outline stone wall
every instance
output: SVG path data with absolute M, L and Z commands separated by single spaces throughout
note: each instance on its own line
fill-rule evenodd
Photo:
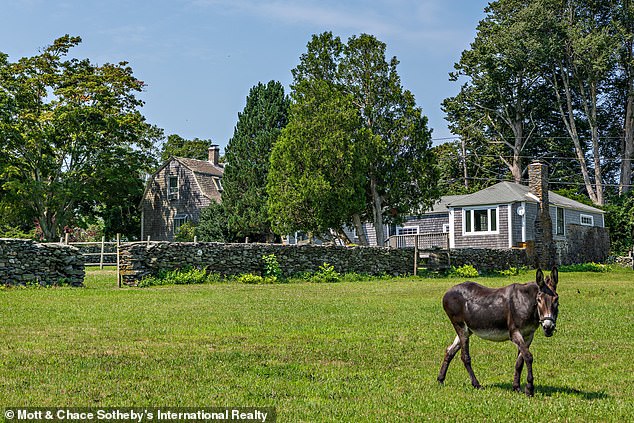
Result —
M 375 275 L 382 274 L 401 275 L 413 273 L 414 260 L 413 249 L 394 249 L 375 247 L 356 247 L 297 245 L 197 243 L 142 242 L 122 244 L 120 248 L 120 272 L 123 285 L 136 285 L 143 277 L 157 274 L 159 270 L 168 270 L 187 267 L 207 268 L 208 272 L 230 275 L 249 273 L 260 274 L 264 271 L 263 255 L 275 254 L 285 276 L 305 272 L 316 271 L 324 263 L 332 264 L 337 272 L 346 273 L 354 272 Z
M 450 266 L 459 267 L 466 265 L 471 265 L 481 272 L 489 272 L 508 269 L 512 267 L 532 266 L 529 261 L 529 258 L 525 249 L 504 249 L 465 248 L 461 249 L 451 249 L 448 256 L 447 250 L 431 250 L 423 253 L 430 258 L 427 259 L 428 268 L 432 270 L 441 270 L 446 269 Z
M 74 286 L 82 286 L 85 274 L 83 257 L 76 248 L 60 244 L 40 244 L 30 240 L 8 239 L 0 239 L 0 282 L 6 285 L 24 285 L 28 283 L 38 283 L 42 285 L 61 284 L 68 284 Z
M 585 226 L 574 224 L 566 225 L 566 240 L 557 240 L 557 253 L 559 264 L 565 265 L 592 262 L 601 263 L 606 261 L 609 255 L 610 249 L 610 241 L 608 229 L 594 226 Z

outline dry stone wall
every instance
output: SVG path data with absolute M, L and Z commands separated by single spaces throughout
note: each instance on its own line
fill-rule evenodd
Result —
M 61 244 L 41 244 L 31 240 L 9 239 L 0 239 L 0 283 L 7 285 L 24 285 L 34 283 L 38 283 L 42 285 L 65 284 L 82 287 L 85 275 L 83 255 L 76 248 Z
M 340 274 L 353 272 L 376 275 L 380 274 L 401 275 L 413 273 L 414 258 L 412 249 L 394 249 L 375 247 L 358 247 L 299 245 L 243 244 L 156 242 L 123 244 L 120 248 L 120 271 L 123 285 L 136 285 L 143 277 L 157 274 L 161 270 L 169 270 L 188 267 L 205 268 L 210 272 L 226 275 L 234 275 L 248 273 L 261 274 L 264 270 L 263 255 L 275 255 L 285 276 L 306 272 L 316 271 L 325 263 L 332 265 Z

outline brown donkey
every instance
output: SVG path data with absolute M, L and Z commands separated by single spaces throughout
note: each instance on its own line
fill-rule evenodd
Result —
M 533 358 L 529 350 L 535 331 L 541 323 L 546 338 L 552 336 L 555 330 L 558 313 L 558 296 L 556 292 L 558 280 L 558 272 L 555 266 L 545 281 L 543 272 L 538 268 L 536 275 L 536 283 L 514 284 L 498 289 L 488 288 L 473 282 L 465 282 L 449 289 L 443 298 L 443 307 L 456 331 L 457 335 L 453 343 L 447 348 L 438 377 L 438 382 L 443 383 L 450 362 L 461 348 L 461 358 L 475 388 L 482 388 L 473 372 L 469 350 L 469 336 L 474 333 L 484 339 L 499 342 L 509 340 L 516 344 L 518 350 L 513 385 L 513 390 L 520 391 L 520 377 L 525 362 L 527 369 L 527 382 L 525 390 L 527 395 L 532 396 L 534 392 L 532 364 Z

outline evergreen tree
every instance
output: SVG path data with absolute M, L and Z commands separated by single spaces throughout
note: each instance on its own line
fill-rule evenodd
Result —
M 229 229 L 239 237 L 260 241 L 270 241 L 274 238 L 267 212 L 267 194 L 266 187 L 271 151 L 282 129 L 286 126 L 289 103 L 289 99 L 285 96 L 283 87 L 279 82 L 271 81 L 266 84 L 259 83 L 251 89 L 246 99 L 244 110 L 239 114 L 234 133 L 225 150 L 226 165 L 223 180 L 222 202 L 226 215 Z

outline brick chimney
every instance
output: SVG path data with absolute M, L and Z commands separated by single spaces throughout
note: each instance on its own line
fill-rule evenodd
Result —
M 213 164 L 217 166 L 218 166 L 220 154 L 220 150 L 219 146 L 214 144 L 215 145 L 211 145 L 208 149 L 208 161 Z
M 535 220 L 535 266 L 544 269 L 550 269 L 555 262 L 556 251 L 553 239 L 552 224 L 549 208 L 549 204 L 548 191 L 549 187 L 548 172 L 548 165 L 538 162 L 534 162 L 528 165 L 529 183 L 529 189 L 530 193 L 537 197 L 539 202 L 537 216 Z

